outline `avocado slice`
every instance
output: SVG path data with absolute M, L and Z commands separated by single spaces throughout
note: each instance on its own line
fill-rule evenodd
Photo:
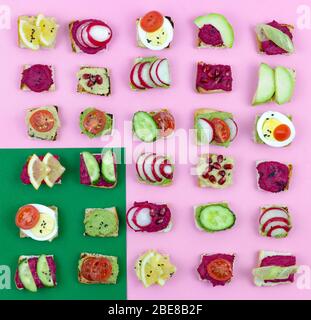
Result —
M 208 25 L 209 24 L 216 28 L 220 33 L 225 46 L 229 48 L 233 47 L 234 39 L 234 34 L 233 27 L 223 15 L 215 13 L 213 13 L 206 15 L 197 17 L 194 21 L 198 28 L 202 28 L 204 25 Z
M 19 277 L 25 289 L 26 289 L 32 292 L 37 292 L 37 287 L 28 263 L 28 259 L 25 259 L 21 261 L 18 267 L 18 271 Z
M 283 104 L 289 102 L 293 96 L 295 84 L 295 72 L 294 70 L 279 66 L 275 68 L 275 86 L 276 90 L 275 95 L 275 101 L 279 104 Z
M 257 105 L 265 103 L 271 100 L 274 95 L 275 91 L 275 77 L 274 70 L 268 65 L 262 62 L 259 68 L 258 81 L 257 89 L 252 102 L 252 105 Z

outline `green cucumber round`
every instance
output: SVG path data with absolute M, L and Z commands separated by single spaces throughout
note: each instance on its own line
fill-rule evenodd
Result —
M 100 178 L 100 170 L 99 165 L 95 157 L 89 152 L 83 152 L 82 155 L 84 161 L 90 178 L 91 184 L 97 184 Z
M 107 182 L 111 183 L 115 183 L 116 181 L 116 176 L 114 160 L 113 152 L 110 150 L 109 150 L 105 152 L 102 157 L 102 164 L 101 169 L 103 177 Z
M 158 137 L 158 127 L 155 121 L 151 115 L 147 112 L 141 111 L 134 113 L 133 120 L 133 130 L 136 136 L 142 141 L 147 142 L 151 142 L 155 141 Z

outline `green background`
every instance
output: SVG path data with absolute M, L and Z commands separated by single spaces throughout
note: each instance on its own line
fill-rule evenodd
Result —
M 124 155 L 124 149 L 113 149 L 122 160 L 118 167 L 118 183 L 115 189 L 102 189 L 81 185 L 79 178 L 79 152 L 86 150 L 95 153 L 100 153 L 102 149 L 92 149 L 88 148 L 80 149 L 75 148 L 71 149 L 0 149 L 1 164 L 0 179 L 0 265 L 8 265 L 11 269 L 11 290 L 0 290 L 0 299 L 126 299 L 126 224 L 125 220 L 126 206 L 126 195 Z M 56 205 L 59 210 L 59 236 L 52 242 L 40 242 L 29 239 L 19 239 L 19 231 L 14 222 L 15 214 L 19 207 L 29 203 L 37 203 L 45 205 Z M 32 293 L 25 290 L 17 290 L 13 281 L 19 255 L 37 255 L 39 254 L 54 254 L 57 268 L 57 287 L 39 289 L 37 293 Z M 66 171 L 63 176 L 61 185 L 55 185 L 52 189 L 42 184 L 37 192 L 31 185 L 24 185 L 20 180 L 21 169 L 30 154 L 44 155 L 47 151 L 60 156 L 60 160 Z M 81 252 L 98 253 L 117 256 L 120 268 L 118 280 L 116 285 L 90 285 L 80 284 L 77 279 L 77 270 L 78 260 Z M 95 238 L 83 236 L 84 228 L 83 221 L 85 208 L 100 207 L 104 208 L 115 206 L 119 214 L 120 224 L 119 236 L 115 238 Z

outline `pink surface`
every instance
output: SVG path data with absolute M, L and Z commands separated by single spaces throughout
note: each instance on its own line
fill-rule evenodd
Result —
M 258 250 L 262 249 L 286 251 L 294 253 L 299 264 L 311 266 L 311 255 L 309 250 L 311 217 L 308 211 L 311 160 L 308 143 L 311 139 L 309 129 L 310 125 L 309 108 L 311 82 L 308 70 L 311 48 L 310 31 L 296 29 L 294 37 L 296 50 L 295 55 L 270 57 L 259 55 L 256 51 L 253 28 L 258 23 L 273 20 L 295 24 L 298 17 L 296 11 L 301 0 L 262 0 L 257 5 L 255 1 L 239 0 L 208 1 L 204 3 L 199 0 L 171 2 L 167 1 L 108 1 L 92 0 L 92 5 L 84 1 L 67 1 L 57 6 L 56 1 L 7 0 L 6 4 L 11 5 L 13 27 L 10 31 L 0 30 L 1 46 L 1 59 L 0 63 L 2 75 L 0 79 L 2 116 L 0 120 L 1 147 L 61 147 L 102 146 L 101 140 L 91 140 L 79 134 L 78 119 L 80 111 L 87 106 L 101 107 L 116 116 L 116 129 L 123 130 L 123 120 L 130 120 L 133 113 L 139 109 L 151 110 L 166 106 L 174 113 L 178 128 L 191 129 L 194 110 L 199 107 L 213 107 L 234 113 L 240 129 L 238 139 L 227 149 L 212 146 L 211 151 L 235 156 L 236 165 L 234 186 L 226 190 L 199 189 L 190 173 L 191 165 L 177 165 L 174 185 L 163 188 L 142 185 L 136 182 L 134 168 L 129 166 L 127 172 L 127 195 L 128 207 L 135 201 L 165 202 L 170 205 L 174 218 L 174 229 L 166 234 L 137 234 L 128 230 L 128 298 L 134 299 L 234 299 L 311 298 L 311 291 L 298 289 L 295 284 L 270 288 L 257 288 L 252 284 L 251 269 L 256 265 Z M 153 55 L 149 50 L 135 48 L 135 18 L 154 8 L 173 17 L 176 27 L 175 37 L 171 49 L 160 52 L 159 55 L 170 59 L 173 85 L 169 90 L 154 90 L 143 92 L 132 92 L 127 85 L 133 57 Z M 251 108 L 250 103 L 256 85 L 258 64 L 263 61 L 273 65 L 282 65 L 295 68 L 297 72 L 297 86 L 293 102 L 282 106 L 272 104 Z M 19 49 L 16 44 L 17 39 L 16 20 L 18 15 L 40 13 L 56 17 L 61 26 L 55 50 L 35 52 Z M 113 28 L 114 36 L 108 50 L 93 56 L 71 53 L 66 25 L 71 19 L 90 18 L 103 18 Z M 251 139 L 254 116 L 270 109 L 292 114 L 298 135 L 290 148 L 276 149 L 254 144 Z M 211 11 L 223 13 L 233 24 L 236 36 L 234 48 L 229 50 L 200 50 L 194 47 L 196 31 L 192 21 L 197 16 Z M 138 255 L 151 247 L 170 254 L 179 271 L 164 288 L 158 287 L 144 289 L 135 277 L 133 266 Z M 58 142 L 41 142 L 28 139 L 24 122 L 24 116 L 26 108 L 55 103 L 60 107 L 62 126 Z M 196 204 L 226 200 L 237 214 L 237 224 L 232 230 L 215 234 L 205 234 L 194 229 L 192 206 Z M 233 68 L 234 84 L 232 93 L 211 95 L 200 95 L 194 92 L 195 65 L 198 60 L 214 63 L 230 64 Z M 295 166 L 290 190 L 277 195 L 261 192 L 256 189 L 254 162 L 263 159 L 290 162 Z M 236 253 L 233 282 L 224 287 L 213 288 L 207 283 L 198 281 L 196 270 L 201 253 Z M 294 227 L 287 239 L 277 240 L 260 237 L 257 231 L 257 220 L 260 205 L 275 203 L 286 204 L 291 210 Z M 109 98 L 77 94 L 75 74 L 80 65 L 90 65 L 105 66 L 111 68 L 112 94 Z M 55 65 L 57 91 L 53 93 L 36 94 L 19 91 L 20 72 L 23 64 L 42 63 Z

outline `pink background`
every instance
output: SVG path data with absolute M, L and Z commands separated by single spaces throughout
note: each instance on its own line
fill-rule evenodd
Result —
M 270 288 L 257 288 L 252 284 L 251 269 L 256 265 L 258 250 L 262 249 L 286 251 L 296 254 L 299 264 L 311 266 L 311 256 L 309 247 L 311 242 L 309 202 L 309 187 L 311 180 L 311 163 L 309 147 L 311 119 L 308 114 L 311 97 L 310 65 L 311 43 L 310 30 L 295 30 L 294 36 L 296 53 L 290 56 L 267 57 L 257 54 L 253 31 L 255 24 L 275 19 L 281 22 L 295 24 L 298 17 L 296 12 L 301 0 L 264 0 L 258 1 L 240 0 L 205 1 L 197 0 L 168 1 L 162 0 L 102 1 L 98 0 L 86 1 L 68 0 L 57 5 L 57 1 L 23 0 L 5 1 L 12 8 L 12 30 L 0 30 L 1 48 L 1 73 L 0 82 L 2 115 L 0 121 L 0 147 L 80 147 L 103 146 L 103 141 L 91 140 L 79 134 L 78 119 L 80 111 L 87 106 L 101 107 L 116 116 L 116 129 L 123 130 L 123 120 L 130 120 L 133 113 L 139 109 L 151 110 L 166 107 L 173 111 L 178 128 L 191 129 L 194 110 L 199 107 L 215 107 L 221 110 L 233 112 L 239 125 L 239 135 L 235 142 L 227 149 L 212 146 L 210 151 L 232 155 L 236 161 L 234 184 L 229 190 L 198 189 L 194 176 L 190 175 L 190 165 L 177 165 L 174 185 L 164 189 L 140 184 L 136 182 L 133 166 L 129 166 L 127 172 L 127 199 L 129 207 L 134 201 L 146 200 L 170 204 L 174 217 L 174 229 L 166 234 L 136 234 L 128 229 L 128 298 L 133 299 L 291 299 L 302 299 L 311 298 L 311 290 L 302 290 L 293 285 Z M 169 90 L 154 90 L 143 92 L 132 92 L 128 85 L 129 71 L 134 57 L 153 55 L 150 50 L 137 48 L 135 44 L 135 19 L 151 9 L 156 9 L 173 18 L 176 28 L 174 41 L 170 49 L 160 52 L 159 56 L 169 58 L 173 83 Z M 272 104 L 254 108 L 249 105 L 256 86 L 258 66 L 260 62 L 291 67 L 297 70 L 297 85 L 294 98 L 290 104 L 279 106 Z M 34 52 L 17 48 L 16 20 L 19 15 L 40 13 L 56 17 L 61 26 L 55 50 Z M 251 139 L 252 126 L 256 113 L 272 110 L 293 114 L 298 136 L 289 148 L 275 149 L 254 144 Z M 69 20 L 80 18 L 101 18 L 112 27 L 114 35 L 108 50 L 93 56 L 71 52 L 67 29 Z M 234 26 L 236 38 L 234 48 L 229 50 L 199 50 L 194 46 L 196 30 L 193 21 L 195 17 L 209 12 L 219 12 L 224 14 Z M 151 247 L 170 254 L 179 271 L 164 288 L 156 286 L 145 290 L 135 277 L 133 266 L 138 255 Z M 26 108 L 55 103 L 59 106 L 62 123 L 59 139 L 55 142 L 33 141 L 27 138 L 24 117 Z M 193 219 L 192 206 L 196 204 L 226 200 L 237 214 L 237 224 L 232 230 L 215 234 L 205 234 L 195 229 Z M 199 59 L 211 63 L 231 64 L 233 71 L 234 83 L 233 92 L 227 94 L 199 95 L 194 91 L 195 65 Z M 256 189 L 254 164 L 256 160 L 264 159 L 291 162 L 295 166 L 290 190 L 277 195 L 261 192 Z M 208 283 L 198 281 L 196 270 L 201 253 L 237 253 L 233 280 L 228 286 L 212 288 Z M 257 231 L 258 210 L 261 205 L 274 203 L 287 204 L 291 210 L 294 227 L 287 239 L 277 240 L 260 237 Z M 76 87 L 75 74 L 80 65 L 90 65 L 105 66 L 111 68 L 112 94 L 109 98 L 77 94 Z M 53 93 L 36 94 L 19 91 L 20 72 L 23 64 L 42 63 L 55 65 L 57 91 Z

